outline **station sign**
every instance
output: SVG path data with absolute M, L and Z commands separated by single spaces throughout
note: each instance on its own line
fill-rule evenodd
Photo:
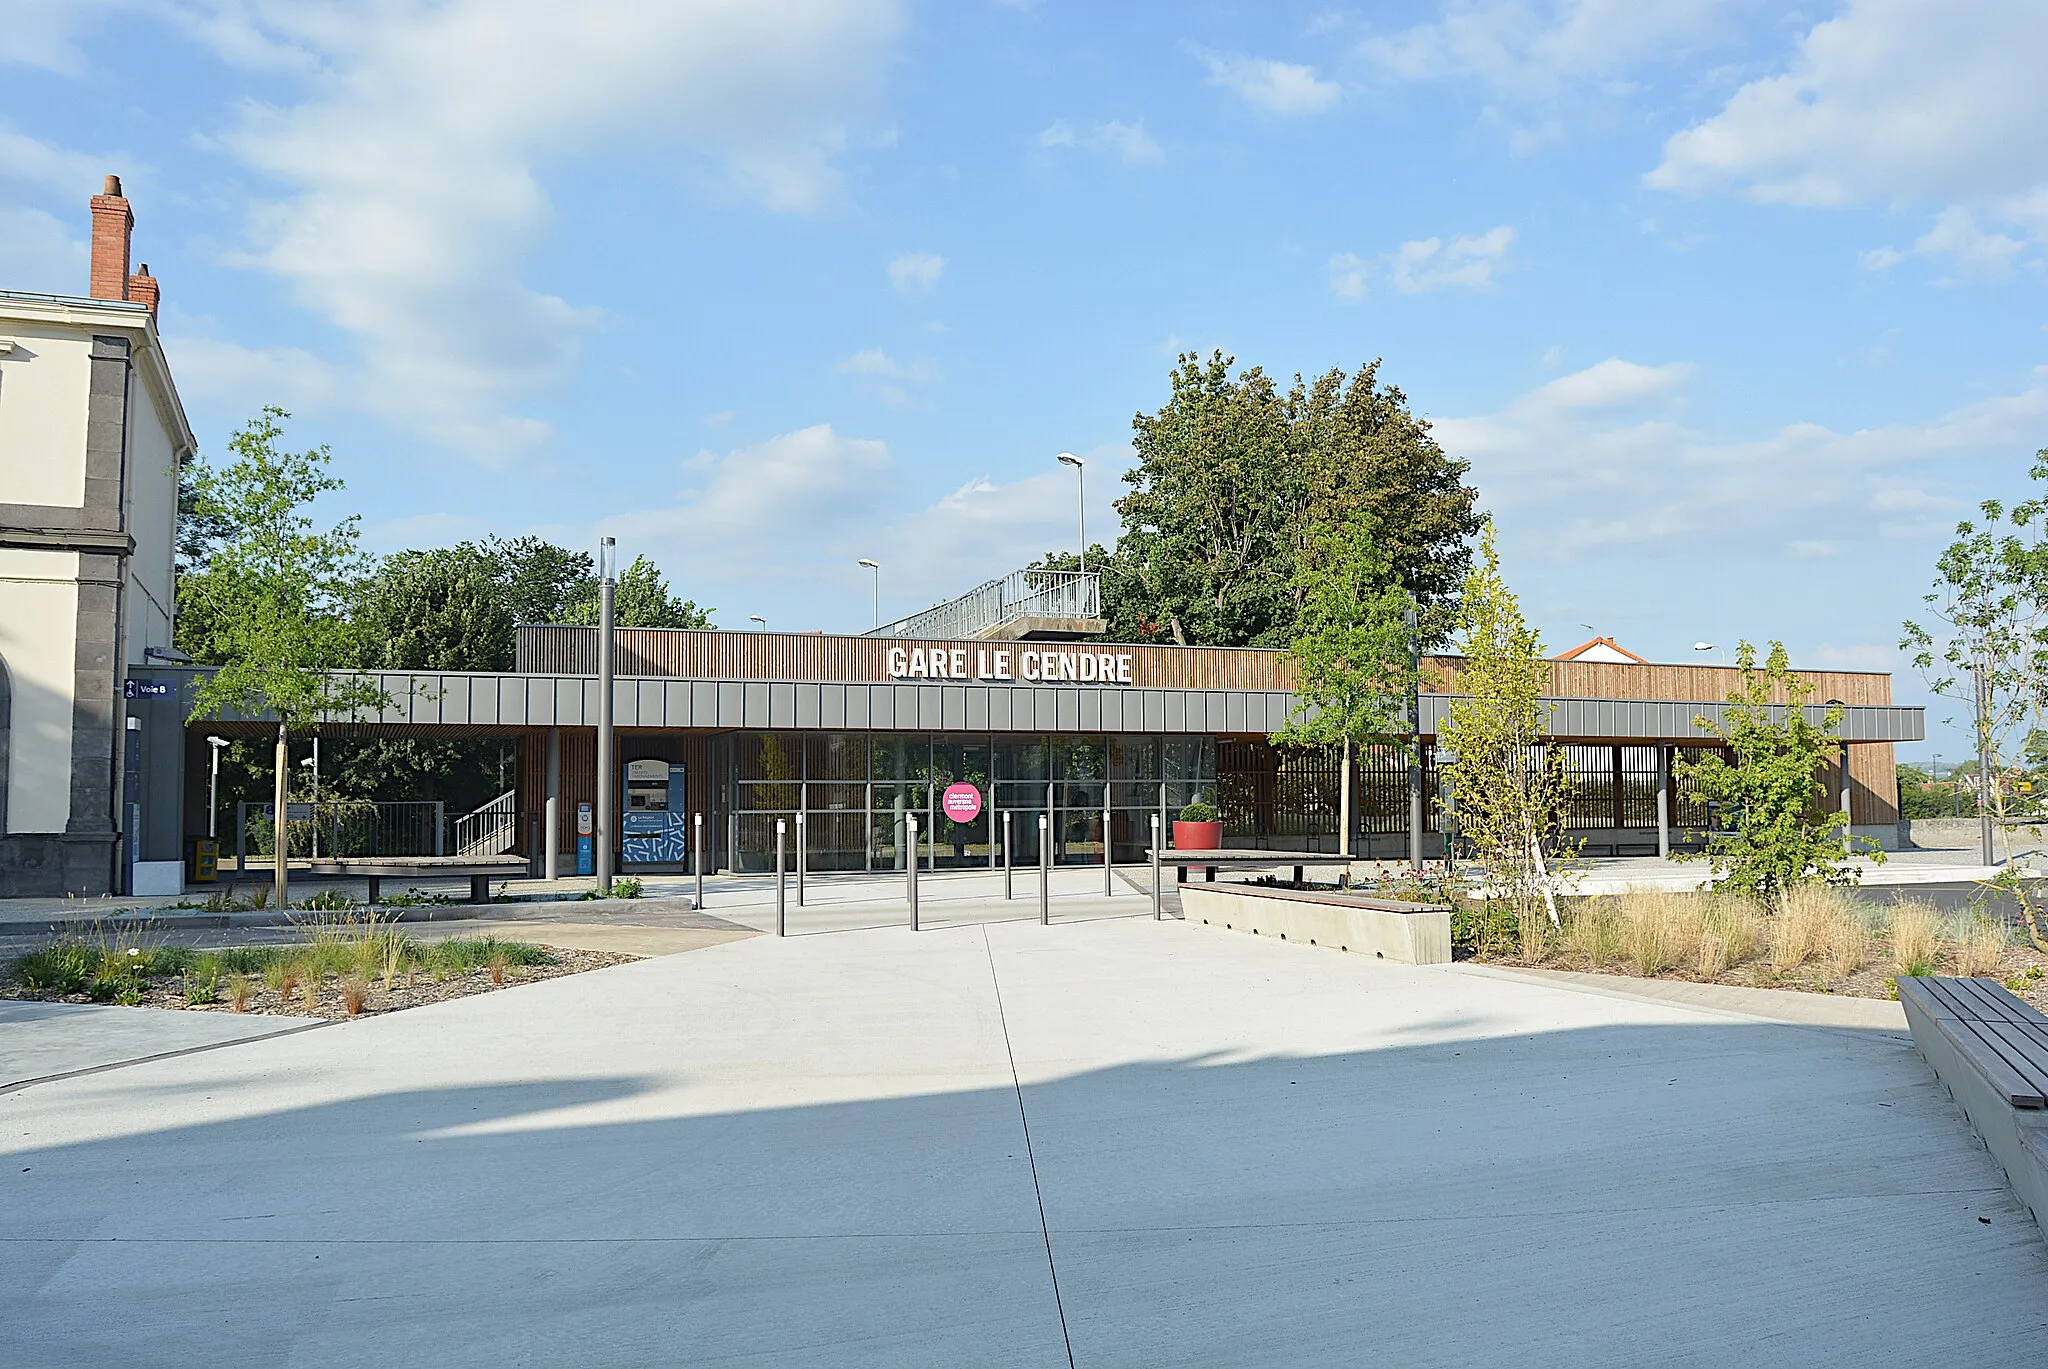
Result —
M 972 784 L 957 781 L 944 789 L 941 799 L 941 811 L 955 823 L 964 824 L 973 822 L 980 816 L 983 805 L 983 797 L 979 788 Z
M 123 699 L 151 699 L 172 697 L 176 691 L 175 685 L 172 681 L 132 677 L 127 677 L 123 683 Z
M 1095 650 L 1080 646 L 1029 648 L 933 645 L 891 648 L 887 657 L 891 679 L 935 679 L 1046 683 L 1089 683 L 1132 685 L 1134 658 L 1133 653 Z

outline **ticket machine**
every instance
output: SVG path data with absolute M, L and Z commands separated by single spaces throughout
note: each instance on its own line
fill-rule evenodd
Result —
M 684 864 L 689 859 L 686 766 L 659 759 L 640 759 L 627 762 L 622 773 L 621 865 Z

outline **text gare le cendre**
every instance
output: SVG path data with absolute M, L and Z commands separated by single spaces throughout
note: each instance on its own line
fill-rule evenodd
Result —
M 1133 654 L 1076 650 L 1018 650 L 1007 648 L 933 646 L 890 649 L 888 659 L 890 678 L 1125 684 L 1133 684 Z

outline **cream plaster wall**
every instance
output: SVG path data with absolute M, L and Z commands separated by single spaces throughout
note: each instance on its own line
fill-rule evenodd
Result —
M 126 661 L 132 665 L 143 665 L 147 646 L 170 647 L 175 608 L 173 563 L 177 488 L 176 449 L 156 397 L 151 394 L 146 371 L 138 366 L 131 377 L 129 427 L 129 526 L 136 548 L 129 562 L 129 582 L 124 612 L 126 623 Z
M 78 554 L 0 548 L 0 659 L 4 659 L 12 690 L 6 826 L 10 833 L 63 832 L 68 821 L 71 774 L 72 711 L 79 562 Z
M 79 507 L 84 502 L 86 426 L 90 375 L 90 333 L 86 329 L 45 327 L 17 321 L 0 321 L 0 340 L 14 344 L 0 355 L 0 502 Z

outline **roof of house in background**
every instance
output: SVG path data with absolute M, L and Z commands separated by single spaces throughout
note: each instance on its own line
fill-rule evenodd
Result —
M 1553 658 L 1560 661 L 1578 661 L 1627 664 L 1650 664 L 1646 659 L 1618 645 L 1612 637 L 1596 637 Z

